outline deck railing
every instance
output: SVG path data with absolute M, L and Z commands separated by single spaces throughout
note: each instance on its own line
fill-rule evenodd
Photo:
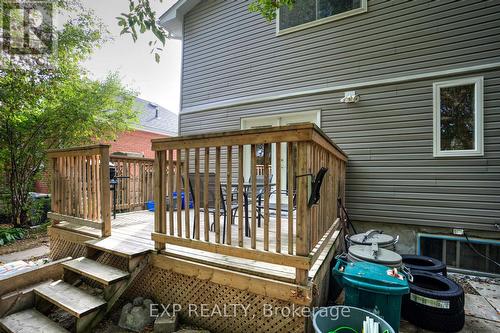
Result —
M 146 201 L 153 201 L 153 167 L 154 159 L 120 156 L 112 155 L 109 160 L 115 165 L 117 178 L 116 185 L 116 209 L 120 211 L 127 211 L 137 209 L 145 209 Z
M 83 226 L 87 226 L 100 229 L 103 236 L 109 236 L 111 232 L 111 223 L 109 157 L 109 145 L 93 145 L 66 149 L 52 150 L 48 152 L 48 156 L 52 170 L 51 189 L 52 194 L 51 207 L 48 217 L 56 222 L 64 221 Z
M 340 223 L 338 218 L 337 199 L 344 197 L 345 172 L 347 157 L 319 128 L 311 124 L 299 125 L 160 139 L 153 140 L 152 146 L 155 153 L 154 197 L 156 206 L 154 231 L 152 237 L 158 250 L 164 250 L 165 243 L 296 268 L 296 283 L 306 285 L 308 273 L 324 248 L 338 231 Z M 321 190 L 321 198 L 317 204 L 309 205 L 313 176 L 323 167 L 328 168 Z M 173 209 L 174 192 L 179 193 L 184 192 L 185 208 L 192 202 L 193 209 Z M 257 159 L 263 160 L 263 184 L 259 184 L 257 178 Z M 174 162 L 174 155 L 184 163 L 177 172 Z M 217 193 L 210 200 L 210 192 Z M 273 169 L 277 173 L 270 178 Z

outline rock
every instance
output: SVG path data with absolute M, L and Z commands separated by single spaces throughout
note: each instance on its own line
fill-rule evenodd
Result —
M 144 299 L 141 297 L 136 297 L 133 301 L 133 305 L 136 306 L 141 306 L 143 303 Z
M 176 332 L 174 333 L 210 333 L 210 331 L 206 330 L 189 329 L 182 329 Z
M 141 297 L 137 297 L 133 302 L 133 304 L 131 303 L 126 304 L 122 309 L 118 325 L 122 328 L 130 330 L 136 332 L 140 332 L 147 326 L 154 322 L 155 317 L 150 316 L 150 304 L 153 302 L 149 299 L 145 300 Z
M 165 312 L 159 317 L 155 320 L 154 327 L 154 333 L 172 333 L 176 331 L 178 323 L 178 318 L 176 314 L 170 314 Z

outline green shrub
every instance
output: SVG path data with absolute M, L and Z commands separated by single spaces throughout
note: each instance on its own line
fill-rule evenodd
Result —
M 0 246 L 8 244 L 13 242 L 17 240 L 25 238 L 27 234 L 27 230 L 20 228 L 2 228 L 4 227 L 0 228 Z

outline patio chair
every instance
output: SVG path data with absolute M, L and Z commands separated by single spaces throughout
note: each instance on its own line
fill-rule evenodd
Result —
M 227 215 L 227 208 L 225 195 L 221 185 L 217 191 L 215 184 L 215 173 L 208 173 L 208 214 L 213 216 L 213 221 L 210 225 L 210 231 L 215 231 L 215 219 L 217 212 L 215 207 L 216 195 L 220 195 L 220 208 L 218 214 L 223 217 L 223 237 L 222 242 L 225 243 Z M 200 209 L 201 212 L 205 212 L 204 203 L 205 202 L 204 195 L 204 190 L 205 174 L 200 174 L 200 196 L 198 199 L 194 193 L 195 175 L 190 173 L 189 176 L 189 188 L 193 204 L 199 199 Z M 231 214 L 235 215 L 238 208 L 238 204 L 233 204 L 231 208 Z M 193 220 L 193 239 L 195 236 L 195 230 L 196 226 Z
M 257 175 L 256 178 L 256 191 L 257 207 L 261 205 L 262 205 L 262 198 L 264 194 L 264 179 L 265 181 L 264 175 Z M 252 198 L 252 191 L 251 193 L 252 188 L 250 187 L 247 193 L 249 198 Z M 259 213 L 258 218 L 258 227 L 261 227 L 261 217 Z M 272 184 L 273 175 L 271 173 L 269 176 L 269 184 Z M 252 183 L 252 178 L 250 175 L 249 182 L 250 183 Z M 251 203 L 251 201 L 248 202 Z
M 262 204 L 264 193 L 261 193 L 259 198 L 258 199 L 257 209 L 258 219 L 258 225 L 260 228 L 261 224 L 261 218 L 263 217 L 262 210 L 264 209 L 264 205 Z M 278 191 L 280 195 L 289 195 L 289 191 L 287 190 L 281 190 L 279 191 L 275 190 L 270 192 L 270 196 L 274 194 L 278 195 Z M 282 201 L 280 211 L 283 212 L 287 212 L 289 211 L 289 207 L 288 203 L 283 203 Z M 277 211 L 277 207 L 276 203 L 270 202 L 269 203 L 269 210 L 272 211 Z M 293 195 L 293 205 L 292 210 L 295 211 L 296 209 L 296 192 L 294 191 L 292 195 Z

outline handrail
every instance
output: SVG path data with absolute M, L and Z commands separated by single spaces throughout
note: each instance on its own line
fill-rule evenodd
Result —
M 102 236 L 109 236 L 111 232 L 110 178 L 109 169 L 109 145 L 95 145 L 53 150 L 48 151 L 51 169 L 51 190 L 52 194 L 51 209 L 47 216 L 55 222 L 65 221 L 79 225 L 100 228 Z

